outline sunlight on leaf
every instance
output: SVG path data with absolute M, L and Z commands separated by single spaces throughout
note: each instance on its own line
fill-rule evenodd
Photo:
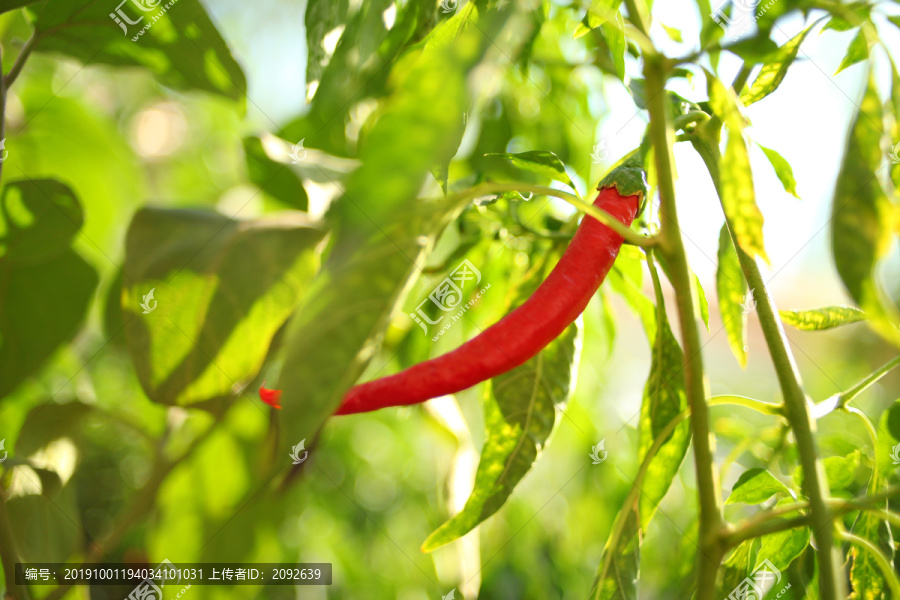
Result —
M 728 140 L 724 157 L 721 162 L 721 194 L 722 204 L 732 232 L 743 250 L 752 258 L 759 256 L 768 262 L 763 240 L 763 216 L 756 203 L 751 168 L 746 146 L 742 135 L 739 130 L 729 129 Z
M 845 325 L 862 321 L 866 319 L 865 313 L 856 307 L 837 305 L 802 311 L 795 311 L 781 310 L 779 313 L 783 322 L 799 330 L 812 331 L 826 330 Z

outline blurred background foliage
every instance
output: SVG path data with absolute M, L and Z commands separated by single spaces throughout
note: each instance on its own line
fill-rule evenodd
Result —
M 327 1 L 180 0 L 135 43 L 109 17 L 113 2 L 0 0 L 4 73 L 28 57 L 6 98 L 6 159 L 2 165 L 4 220 L 0 304 L 0 432 L 10 454 L 1 472 L 14 536 L 23 560 L 47 562 L 90 558 L 94 541 L 105 541 L 103 561 L 200 561 L 333 562 L 335 584 L 328 588 L 192 587 L 191 598 L 438 598 L 454 587 L 463 598 L 583 598 L 638 465 L 638 416 L 651 354 L 635 306 L 654 298 L 646 267 L 630 247 L 585 313 L 575 388 L 549 446 L 500 511 L 467 536 L 427 554 L 419 548 L 432 531 L 464 507 L 484 441 L 483 386 L 419 406 L 324 421 L 344 385 L 398 370 L 454 348 L 500 318 L 566 242 L 577 214 L 562 201 L 509 195 L 456 204 L 423 201 L 488 180 L 548 182 L 488 153 L 552 150 L 582 195 L 641 138 L 645 125 L 637 49 L 614 21 L 592 22 L 585 2 Z M 850 23 L 838 24 L 805 40 L 804 50 L 779 91 L 746 110 L 751 138 L 782 153 L 792 164 L 799 200 L 786 191 L 759 148 L 750 147 L 758 202 L 766 219 L 771 285 L 782 309 L 849 303 L 823 233 L 846 133 L 867 80 L 865 61 L 833 76 L 856 33 Z M 776 401 L 781 397 L 754 315 L 748 319 L 746 368 L 732 356 L 714 295 L 720 215 L 709 176 L 692 150 L 678 146 L 679 204 L 693 268 L 710 298 L 704 352 L 713 392 Z M 697 528 L 693 462 L 686 460 L 644 537 L 640 597 L 683 598 L 690 595 Z M 818 401 L 841 391 L 894 356 L 897 350 L 861 323 L 825 332 L 788 332 L 810 395 Z M 797 453 L 775 420 L 735 406 L 712 410 L 725 496 L 745 469 L 770 466 L 789 481 Z M 745 44 L 701 58 L 701 64 L 729 82 L 743 60 L 767 63 L 775 49 L 834 6 L 821 2 L 780 0 L 750 29 Z M 476 266 L 490 289 L 467 316 L 434 342 L 408 316 L 462 258 Z M 706 0 L 653 5 L 652 41 L 673 55 L 685 55 L 724 41 Z M 841 457 L 858 465 L 832 493 L 850 495 L 865 486 L 876 451 L 859 421 L 837 413 L 819 422 L 822 457 Z M 869 389 L 856 405 L 876 422 L 899 394 L 895 373 Z M 890 49 L 898 41 L 896 6 L 855 3 Z M 690 64 L 670 88 L 696 103 L 708 99 L 702 68 Z M 896 306 L 900 268 L 895 234 L 877 275 Z M 799 599 L 812 579 L 812 555 L 803 543 L 790 573 Z M 277 415 L 255 397 L 259 385 L 281 380 L 285 409 Z M 289 475 L 288 450 L 302 438 L 312 450 L 299 475 Z M 17 251 L 11 231 L 16 223 L 46 236 Z M 120 598 L 128 588 L 73 589 L 72 598 Z M 872 54 L 878 81 L 891 80 L 891 52 Z M 603 439 L 609 460 L 593 466 L 588 453 Z M 152 287 L 159 309 L 144 315 L 139 305 Z M 728 506 L 730 520 L 749 514 L 746 507 Z M 67 220 L 39 211 L 51 203 Z M 38 599 L 50 588 L 31 587 Z

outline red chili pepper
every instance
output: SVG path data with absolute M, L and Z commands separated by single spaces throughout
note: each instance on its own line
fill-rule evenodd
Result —
M 282 392 L 281 390 L 273 389 L 268 389 L 264 387 L 265 381 L 259 389 L 259 395 L 261 400 L 274 408 L 278 409 L 282 408 L 279 403 Z
M 363 383 L 350 389 L 336 414 L 350 414 L 371 411 L 386 407 L 416 404 L 432 398 L 461 391 L 525 363 L 557 337 L 581 314 L 611 268 L 624 239 L 594 218 L 585 217 L 568 247 L 550 274 L 529 299 L 501 320 L 455 350 L 413 366 L 397 374 Z M 594 206 L 604 210 L 627 226 L 631 224 L 639 210 L 643 187 L 618 187 L 612 173 L 602 184 Z M 637 190 L 633 195 L 621 196 L 618 190 L 628 191 Z M 629 166 L 633 178 L 635 169 Z

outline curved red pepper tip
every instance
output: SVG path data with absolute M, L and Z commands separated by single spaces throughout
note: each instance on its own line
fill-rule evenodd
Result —
M 264 387 L 265 381 L 259 389 L 259 396 L 262 401 L 276 409 L 280 409 L 282 408 L 279 403 L 282 390 L 272 389 L 268 389 Z

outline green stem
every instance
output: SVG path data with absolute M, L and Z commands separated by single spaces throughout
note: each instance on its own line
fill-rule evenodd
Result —
M 15 584 L 15 565 L 18 560 L 18 555 L 6 505 L 6 496 L 0 489 L 0 557 L 5 577 L 6 587 L 5 600 L 27 600 L 28 596 L 26 587 Z
M 885 578 L 890 586 L 892 598 L 900 598 L 900 584 L 890 562 L 878 547 L 870 541 L 866 539 L 847 532 L 840 531 L 839 535 L 841 538 L 854 544 L 864 549 L 869 552 L 882 571 Z
M 868 376 L 863 379 L 853 387 L 839 395 L 839 399 L 838 408 L 843 407 L 854 400 L 857 396 L 879 380 L 892 370 L 900 365 L 900 355 L 893 359 Z
M 670 266 L 683 345 L 685 390 L 692 417 L 691 422 L 700 509 L 699 520 L 700 551 L 698 557 L 697 600 L 710 600 L 714 598 L 718 568 L 724 553 L 719 534 L 724 526 L 723 510 L 714 459 L 714 438 L 711 433 L 709 412 L 707 402 L 709 395 L 703 367 L 702 351 L 694 299 L 694 280 L 688 264 L 679 226 L 675 200 L 673 157 L 674 134 L 669 119 L 665 89 L 666 76 L 663 58 L 656 56 L 644 56 L 644 65 L 650 120 L 649 132 L 654 152 L 660 197 L 661 248 Z
M 483 183 L 448 196 L 445 201 L 452 202 L 460 202 L 481 196 L 508 191 L 523 191 L 560 198 L 568 202 L 588 215 L 596 219 L 616 232 L 628 243 L 643 248 L 652 247 L 656 242 L 656 238 L 641 235 L 627 227 L 609 213 L 582 200 L 576 195 L 563 191 L 547 187 L 523 183 Z
M 780 405 L 769 403 L 738 395 L 723 395 L 710 398 L 709 406 L 724 404 L 737 405 L 753 409 L 760 413 L 772 416 L 783 416 L 783 407 Z
M 729 227 L 744 276 L 757 301 L 756 308 L 764 338 L 768 348 L 784 398 L 785 412 L 796 439 L 799 457 L 804 476 L 804 492 L 810 500 L 812 526 L 819 562 L 819 581 L 822 600 L 836 600 L 845 596 L 845 582 L 840 566 L 840 551 L 834 544 L 834 530 L 825 503 L 828 492 L 824 471 L 818 457 L 817 445 L 815 439 L 815 422 L 811 414 L 811 404 L 802 387 L 799 371 L 789 347 L 775 303 L 768 291 L 756 261 L 743 251 L 735 241 L 733 233 Z M 718 147 L 704 139 L 698 138 L 692 142 L 708 168 L 721 200 Z
M 3 86 L 8 89 L 16 80 L 35 46 L 39 37 L 35 32 L 23 47 L 15 62 L 6 76 L 2 77 L 3 81 Z

